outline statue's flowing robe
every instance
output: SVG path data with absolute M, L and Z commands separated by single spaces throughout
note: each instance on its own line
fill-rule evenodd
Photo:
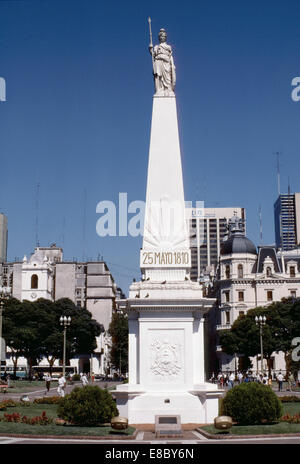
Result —
M 154 65 L 154 75 L 158 77 L 161 85 L 161 89 L 167 89 L 173 91 L 175 87 L 176 78 L 174 61 L 173 59 L 171 46 L 165 43 L 160 44 L 155 46 L 153 51 Z

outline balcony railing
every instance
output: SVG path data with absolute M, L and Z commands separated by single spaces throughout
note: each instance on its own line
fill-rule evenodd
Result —
M 216 328 L 216 330 L 226 330 L 231 329 L 231 324 L 220 324 L 222 325 L 217 325 Z

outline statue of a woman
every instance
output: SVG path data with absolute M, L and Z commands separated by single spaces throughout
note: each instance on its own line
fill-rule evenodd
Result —
M 154 76 L 156 93 L 154 94 L 157 96 L 174 96 L 174 91 L 176 80 L 175 67 L 173 58 L 172 54 L 172 50 L 171 46 L 166 43 L 167 37 L 166 31 L 163 29 L 161 29 L 158 36 L 160 44 L 153 47 L 152 43 L 150 44 L 149 49 L 153 59 L 153 72 Z

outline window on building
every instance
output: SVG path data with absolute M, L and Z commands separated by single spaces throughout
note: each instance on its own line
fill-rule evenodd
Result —
M 266 273 L 267 277 L 271 277 L 271 268 L 269 267 L 266 268 Z
M 225 302 L 229 302 L 230 300 L 230 295 L 229 291 L 225 291 L 224 294 L 225 298 Z
M 225 320 L 226 324 L 230 324 L 230 313 L 231 312 L 227 311 L 225 313 Z
M 225 275 L 226 279 L 229 279 L 230 277 L 230 266 L 228 265 L 226 265 L 225 270 Z
M 290 266 L 290 270 L 289 268 L 290 272 L 290 277 L 295 277 L 296 272 L 295 271 L 295 266 Z
M 35 274 L 34 273 L 31 277 L 31 289 L 37 289 L 38 287 L 38 276 Z
M 296 290 L 290 290 L 290 296 L 294 298 L 296 298 Z
M 244 291 L 239 291 L 238 294 L 238 301 L 244 301 Z
M 239 311 L 239 316 L 241 316 L 245 314 L 245 312 L 243 311 Z
M 76 302 L 76 306 L 81 307 L 81 300 L 77 300 Z
M 274 291 L 271 290 L 267 291 L 267 301 L 273 301 L 273 292 Z
M 238 266 L 238 278 L 243 278 L 243 266 L 244 265 L 240 264 Z

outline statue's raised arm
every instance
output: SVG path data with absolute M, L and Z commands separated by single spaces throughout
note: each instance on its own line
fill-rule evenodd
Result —
M 158 36 L 160 44 L 153 47 L 152 40 L 151 25 L 151 21 L 149 17 L 150 36 L 150 40 L 149 51 L 152 56 L 154 80 L 155 84 L 156 96 L 175 96 L 174 92 L 176 80 L 176 77 L 174 61 L 172 54 L 172 50 L 171 46 L 166 43 L 167 35 L 165 29 L 161 29 Z

